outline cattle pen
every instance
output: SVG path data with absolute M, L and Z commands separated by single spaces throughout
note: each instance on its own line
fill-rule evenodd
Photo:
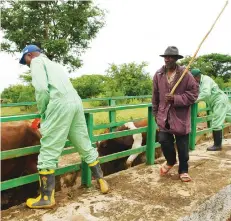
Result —
M 101 164 L 134 154 L 146 152 L 146 165 L 153 165 L 155 162 L 155 149 L 161 145 L 157 142 L 154 142 L 155 140 L 157 126 L 156 125 L 152 115 L 152 107 L 151 103 L 145 103 L 133 105 L 124 105 L 116 106 L 116 100 L 130 98 L 128 97 L 113 97 L 111 98 L 96 98 L 96 100 L 103 100 L 108 101 L 109 105 L 108 107 L 91 108 L 87 108 L 84 110 L 90 138 L 93 145 L 98 141 L 109 139 L 146 132 L 147 134 L 147 145 L 134 149 L 128 150 L 102 157 L 99 160 Z M 189 146 L 190 150 L 195 150 L 196 142 L 196 137 L 208 133 L 212 132 L 211 125 L 212 115 L 210 109 L 207 107 L 200 109 L 197 104 L 193 104 L 191 108 L 191 125 L 190 142 Z M 121 110 L 134 109 L 138 109 L 141 108 L 147 108 L 148 126 L 136 129 L 116 132 L 113 130 L 118 126 L 124 125 L 125 121 L 116 121 L 116 112 Z M 75 164 L 73 164 L 61 167 L 56 170 L 56 175 L 61 175 L 67 173 L 81 170 L 81 181 L 82 185 L 89 187 L 91 186 L 92 182 L 91 174 L 87 164 L 83 162 Z M 38 181 L 38 174 L 32 174 L 1 182 L 1 191 L 24 185 L 30 183 Z M 34 154 L 39 152 L 40 146 L 28 147 L 1 152 L 1 160 L 5 160 L 24 156 Z M 13 121 L 29 120 L 39 118 L 40 114 L 24 114 L 26 115 L 8 116 L 1 117 L 1 123 Z M 109 117 L 109 123 L 96 125 L 93 123 L 94 117 L 94 113 L 107 112 Z M 71 143 L 67 140 L 65 147 L 62 153 L 62 156 L 74 153 L 77 151 L 72 147 Z M 110 133 L 97 135 L 93 134 L 94 130 L 105 129 L 110 127 Z M 20 103 L 18 104 L 2 104 L 1 107 L 32 105 L 33 103 Z M 207 122 L 207 128 L 199 131 L 197 129 L 197 123 Z M 197 115 L 202 112 L 206 112 L 206 116 L 199 116 Z M 229 127 L 231 123 L 225 123 L 223 128 Z M 149 98 L 152 96 L 139 96 L 139 98 Z M 230 92 L 228 89 L 226 92 L 230 96 Z

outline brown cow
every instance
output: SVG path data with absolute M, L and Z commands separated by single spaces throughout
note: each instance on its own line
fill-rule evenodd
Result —
M 38 130 L 31 128 L 31 123 L 27 121 L 23 121 L 19 122 L 2 123 L 1 128 L 1 134 L 2 132 L 1 141 L 1 151 L 11 150 L 30 146 L 39 145 L 41 136 Z M 37 154 L 33 154 L 35 155 L 30 155 L 13 159 L 3 160 L 1 163 L 2 167 L 1 168 L 1 181 L 11 179 L 20 176 L 27 171 L 28 174 L 37 173 Z
M 19 122 L 9 122 L 1 124 L 1 151 L 11 150 L 30 146 L 39 145 L 41 136 L 38 130 L 31 127 L 31 123 L 28 121 L 23 121 Z M 37 172 L 37 158 L 38 154 L 31 155 L 20 157 L 13 159 L 1 160 L 1 181 L 3 181 L 19 177 L 25 175 L 33 174 Z M 25 200 L 29 196 L 37 195 L 36 194 L 38 187 L 38 182 L 29 184 L 16 188 L 7 190 L 2 192 L 2 206 L 7 203 L 7 207 L 21 202 Z
M 97 147 L 99 154 L 99 156 L 104 156 L 115 153 L 123 151 L 130 149 L 134 149 L 141 146 L 146 145 L 146 138 L 147 134 L 145 133 L 136 134 L 117 138 L 106 140 L 99 142 L 97 142 Z M 143 154 L 135 154 L 109 162 L 102 164 L 102 169 L 104 173 L 104 175 L 108 175 L 128 168 L 129 167 L 145 162 L 145 153 L 141 153 Z M 120 131 L 134 129 L 147 126 L 147 119 L 145 119 L 140 121 L 134 122 L 129 122 L 117 128 L 116 131 Z M 157 158 L 161 156 L 161 151 L 159 147 L 155 152 L 155 158 Z M 109 132 L 108 128 L 104 133 L 108 133 Z

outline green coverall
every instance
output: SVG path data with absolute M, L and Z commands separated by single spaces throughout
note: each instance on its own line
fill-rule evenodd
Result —
M 47 169 L 54 169 L 57 167 L 58 161 L 64 147 L 67 137 L 79 153 L 83 161 L 84 161 L 88 164 L 92 163 L 97 159 L 98 155 L 96 148 L 92 147 L 87 128 L 81 99 L 72 85 L 62 66 L 49 60 L 45 55 L 41 54 L 32 60 L 30 65 L 32 78 L 32 83 L 35 89 L 35 93 L 38 109 L 41 116 L 41 126 L 40 131 L 42 136 L 41 141 L 41 147 L 38 159 L 38 164 L 37 168 L 40 170 Z
M 216 131 L 221 130 L 222 130 L 222 126 L 225 120 L 231 122 L 231 105 L 227 96 L 218 86 L 214 81 L 213 79 L 205 75 L 201 74 L 200 87 L 200 92 L 197 101 L 205 101 L 207 104 L 211 109 L 213 113 L 212 126 L 212 130 Z

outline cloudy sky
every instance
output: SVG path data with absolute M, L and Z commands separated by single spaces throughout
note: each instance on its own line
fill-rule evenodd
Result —
M 134 61 L 139 62 L 146 61 L 150 65 L 146 68 L 152 76 L 163 63 L 163 58 L 159 57 L 169 45 L 176 45 L 179 49 L 181 55 L 193 55 L 202 39 L 208 31 L 221 9 L 224 5 L 226 0 L 141 0 L 96 0 L 97 4 L 108 11 L 106 18 L 106 25 L 92 42 L 89 49 L 82 57 L 84 63 L 83 67 L 70 75 L 72 77 L 84 74 L 104 74 L 110 63 L 120 64 Z M 197 56 L 210 53 L 216 53 L 231 54 L 231 2 L 227 7 L 211 33 L 206 40 Z M 27 67 L 20 66 L 18 63 L 19 54 L 12 56 L 1 51 L 0 56 L 1 77 L 0 84 L 0 91 L 12 84 L 20 83 L 19 74 L 27 70 Z M 0 39 L 2 39 L 2 34 L 0 31 Z

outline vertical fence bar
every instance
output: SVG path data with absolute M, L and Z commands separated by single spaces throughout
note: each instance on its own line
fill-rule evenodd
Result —
M 191 132 L 189 138 L 189 149 L 191 150 L 195 150 L 196 138 L 196 131 L 197 121 L 198 105 L 197 103 L 196 103 L 192 105 L 191 108 Z
M 224 128 L 225 128 L 223 123 L 222 128 L 222 136 L 221 147 L 223 145 L 224 135 L 225 135 L 224 132 Z
M 83 161 L 82 160 L 81 168 L 82 166 L 81 175 L 81 184 L 85 186 L 90 187 L 91 185 L 91 171 L 87 163 Z M 92 113 L 89 113 L 85 114 L 85 116 L 87 124 L 89 136 L 89 137 L 92 142 L 93 134 L 93 115 Z
M 147 137 L 147 141 L 146 158 L 146 164 L 148 165 L 152 165 L 154 164 L 155 156 L 155 149 L 156 131 L 156 124 L 154 120 L 154 118 L 152 114 L 152 107 L 148 107 L 148 122 Z
M 211 120 L 207 121 L 207 128 L 210 128 L 211 126 Z M 206 111 L 207 116 L 209 116 L 211 114 L 211 110 L 210 109 Z M 206 109 L 208 107 L 206 103 Z
M 109 119 L 110 123 L 115 123 L 116 121 L 116 111 L 109 111 Z M 109 106 L 115 106 L 116 104 L 116 100 L 110 99 L 109 100 Z M 115 127 L 111 127 L 110 129 L 110 133 L 111 132 L 115 131 Z

